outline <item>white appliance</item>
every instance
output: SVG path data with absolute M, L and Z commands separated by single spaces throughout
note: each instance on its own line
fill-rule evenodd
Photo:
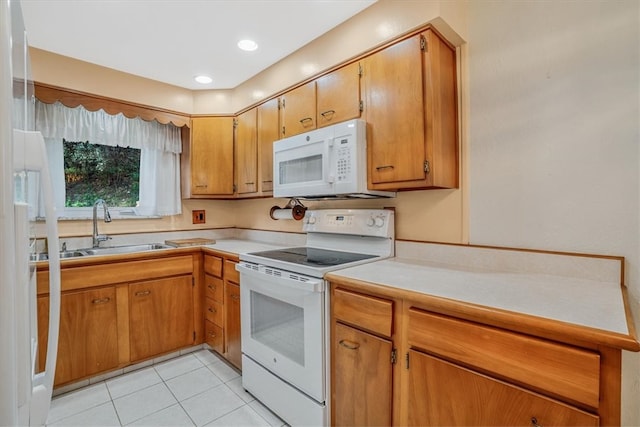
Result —
M 395 197 L 395 192 L 372 191 L 367 189 L 367 156 L 366 121 L 355 119 L 276 141 L 273 145 L 273 189 L 274 197 L 287 197 L 305 199 L 333 199 Z
M 329 307 L 329 293 L 323 275 L 327 272 L 394 256 L 394 212 L 389 210 L 336 210 L 307 210 L 302 229 L 307 232 L 307 246 L 242 254 L 236 268 L 240 273 L 243 387 L 290 425 L 295 426 L 302 425 L 325 426 L 329 424 Z
M 30 79 L 30 67 L 26 37 L 19 0 L 0 0 L 0 52 L 2 69 L 0 84 L 0 351 L 0 425 L 41 425 L 45 423 L 50 406 L 57 352 L 60 294 L 60 277 L 57 226 L 44 142 L 40 133 L 33 131 L 34 117 L 33 83 Z M 38 204 L 30 201 L 39 200 L 41 194 L 44 201 L 48 238 L 50 273 L 49 301 L 50 305 L 47 356 L 44 373 L 36 373 L 38 347 L 35 267 L 30 262 L 29 255 L 34 244 L 34 221 L 38 211 Z

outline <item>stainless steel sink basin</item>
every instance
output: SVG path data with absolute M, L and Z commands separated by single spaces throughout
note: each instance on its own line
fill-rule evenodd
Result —
M 60 259 L 95 255 L 99 255 L 122 254 L 147 251 L 172 248 L 172 246 L 158 243 L 151 243 L 153 244 L 130 245 L 100 248 L 87 248 L 60 252 Z M 31 261 L 41 261 L 48 260 L 48 253 L 37 253 L 35 254 L 31 254 Z
M 97 255 L 120 254 L 138 252 L 162 249 L 173 248 L 167 245 L 156 243 L 151 244 L 131 245 L 111 247 L 82 249 L 78 250 L 86 255 Z

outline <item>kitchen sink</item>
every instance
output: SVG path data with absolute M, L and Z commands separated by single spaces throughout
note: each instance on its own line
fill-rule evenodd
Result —
M 173 246 L 157 243 L 150 243 L 152 244 L 128 245 L 111 247 L 97 248 L 87 248 L 60 252 L 60 259 L 97 255 L 101 255 L 122 254 L 147 251 L 173 248 Z M 36 253 L 31 255 L 31 261 L 41 261 L 48 260 L 48 253 Z
M 131 245 L 111 247 L 97 248 L 82 249 L 78 250 L 86 255 L 98 255 L 121 254 L 154 250 L 163 249 L 174 248 L 168 245 L 156 243 L 151 244 Z

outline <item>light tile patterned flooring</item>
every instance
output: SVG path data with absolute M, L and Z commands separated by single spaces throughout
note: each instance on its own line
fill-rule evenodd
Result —
M 130 372 L 124 375 L 98 382 L 77 390 L 54 397 L 46 426 L 195 426 L 280 426 L 287 425 L 242 388 L 240 374 L 211 351 L 202 349 L 158 364 Z

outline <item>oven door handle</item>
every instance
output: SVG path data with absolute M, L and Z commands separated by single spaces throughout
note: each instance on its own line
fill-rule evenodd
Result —
M 312 278 L 289 272 L 268 267 L 261 265 L 253 265 L 249 266 L 240 262 L 235 265 L 235 269 L 242 274 L 255 278 L 277 282 L 278 285 L 285 285 L 300 290 L 312 292 L 324 292 L 325 289 L 324 280 L 316 278 Z M 282 275 L 275 275 L 267 273 L 266 270 L 274 271 L 282 273 Z

